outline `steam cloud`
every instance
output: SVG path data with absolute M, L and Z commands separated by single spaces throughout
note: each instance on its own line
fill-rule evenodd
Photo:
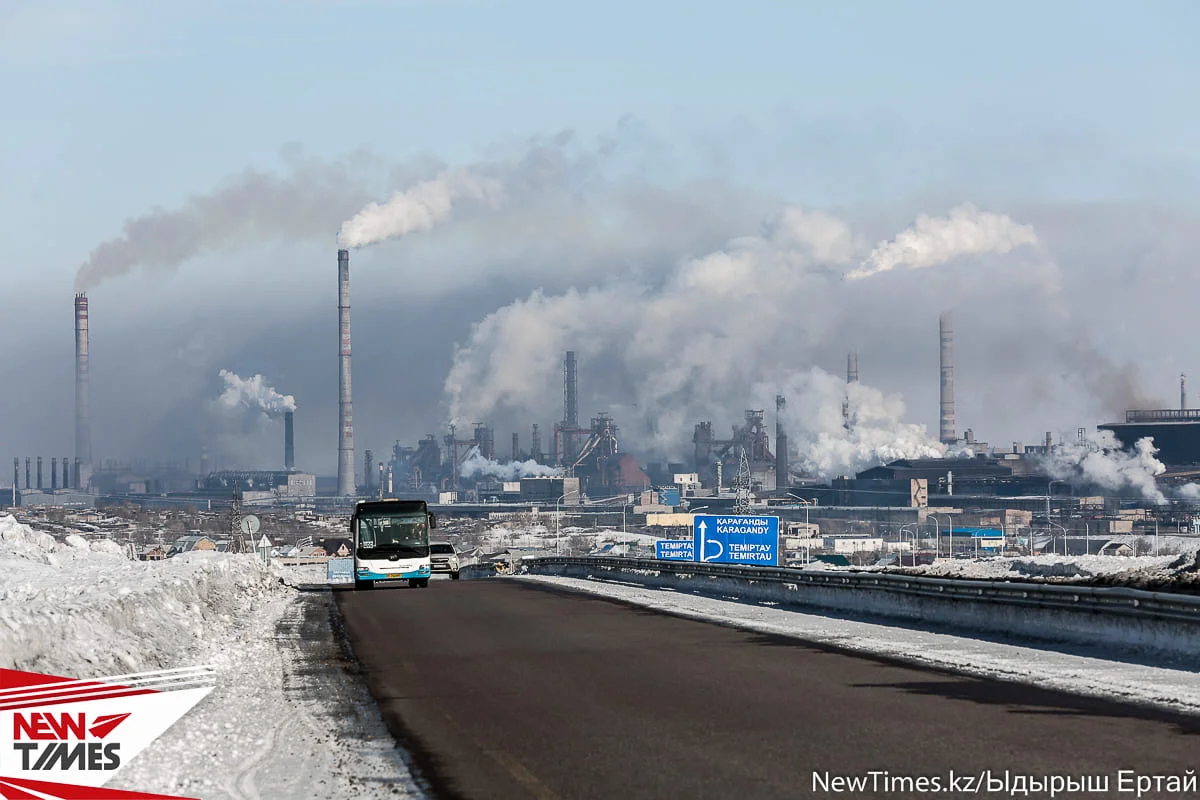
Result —
M 799 465 L 810 474 L 827 478 L 854 473 L 868 467 L 902 458 L 940 457 L 946 455 L 946 447 L 929 435 L 925 426 L 902 422 L 907 408 L 901 399 L 861 383 L 846 384 L 843 378 L 813 367 L 809 372 L 793 375 L 781 384 L 761 383 L 754 388 L 753 398 L 758 407 L 767 408 L 777 393 L 789 397 L 784 418 L 790 447 L 799 458 Z M 848 400 L 848 419 L 843 417 L 842 400 Z
M 473 478 L 488 477 L 501 480 L 514 481 L 522 477 L 556 476 L 562 474 L 559 469 L 540 464 L 534 460 L 501 462 L 486 458 L 474 447 L 461 464 L 459 472 L 463 478 Z
M 1094 440 L 1086 444 L 1072 443 L 1054 451 L 1051 456 L 1043 458 L 1043 463 L 1050 477 L 1078 486 L 1095 485 L 1111 491 L 1134 490 L 1144 499 L 1157 504 L 1166 504 L 1166 496 L 1157 486 L 1156 477 L 1166 471 L 1165 465 L 1155 457 L 1157 451 L 1151 438 L 1138 439 L 1132 452 L 1122 450 L 1120 443 L 1110 431 L 1100 431 Z
M 129 273 L 137 267 L 171 269 L 191 259 L 216 253 L 227 253 L 273 241 L 307 240 L 332 229 L 344 214 L 369 200 L 368 182 L 358 176 L 350 164 L 308 161 L 294 164 L 285 175 L 249 170 L 207 193 L 191 196 L 176 210 L 157 209 L 124 222 L 122 234 L 97 245 L 76 273 L 76 290 L 89 290 L 107 279 Z
M 280 174 L 249 169 L 209 192 L 192 196 L 175 209 L 157 209 L 126 221 L 120 235 L 98 244 L 76 273 L 76 290 L 83 291 L 136 269 L 172 269 L 198 257 L 242 251 L 274 241 L 293 242 L 321 239 L 340 225 L 342 246 L 362 247 L 412 232 L 428 230 L 447 220 L 463 201 L 495 208 L 514 194 L 527 202 L 584 182 L 618 148 L 615 140 L 605 140 L 595 149 L 577 147 L 570 131 L 547 139 L 535 138 L 509 156 L 454 169 L 425 160 L 389 167 L 361 153 L 338 163 L 290 157 L 287 169 Z M 371 200 L 396 187 L 404 187 L 382 203 Z
M 890 270 L 902 265 L 914 269 L 928 268 L 942 264 L 956 257 L 991 253 L 1004 254 L 1021 245 L 1035 245 L 1039 242 L 1032 227 L 1016 223 L 1006 215 L 979 211 L 974 205 L 964 204 L 952 210 L 947 218 L 933 218 L 922 213 L 914 224 L 889 241 L 879 243 L 860 267 L 847 274 L 848 278 L 859 279 Z
M 421 182 L 407 190 L 395 192 L 386 203 L 372 202 L 343 224 L 339 236 L 339 242 L 342 247 L 360 248 L 419 231 L 427 231 L 450 216 L 457 202 L 464 200 L 482 202 L 494 206 L 499 204 L 503 197 L 502 184 L 497 180 L 481 176 L 465 169 L 457 169 L 445 172 L 431 180 Z
M 681 262 L 655 282 L 622 279 L 552 297 L 540 291 L 484 317 L 457 352 L 445 385 L 452 418 L 481 418 L 504 406 L 527 415 L 552 414 L 563 350 L 575 349 L 587 370 L 602 370 L 614 388 L 610 408 L 632 396 L 646 434 L 634 438 L 656 456 L 685 457 L 693 423 L 707 418 L 718 425 L 741 418 L 744 407 L 771 408 L 774 393 L 788 395 L 789 434 L 803 464 L 815 474 L 829 477 L 893 458 L 942 455 L 946 450 L 920 426 L 903 423 L 904 402 L 861 383 L 847 388 L 843 380 L 811 366 L 811 353 L 857 321 L 858 309 L 895 301 L 893 287 L 882 296 L 870 280 L 843 281 L 844 268 L 866 249 L 847 223 L 826 214 L 788 208 L 766 222 L 760 234 L 733 239 L 717 252 Z M 896 237 L 921 250 L 920 266 L 928 268 L 984 248 L 967 237 L 947 237 L 944 231 L 979 225 L 979 213 L 958 209 L 948 218 L 924 218 L 914 231 Z M 1028 274 L 1013 269 L 1006 275 L 1015 286 L 1025 281 L 1041 286 L 1044 268 Z M 853 424 L 845 430 L 840 407 L 848 391 Z M 779 375 L 779 383 L 762 384 L 764 377 Z M 985 280 L 979 291 L 995 291 Z M 1007 230 L 1027 230 L 1009 223 Z
M 226 389 L 218 399 L 219 404 L 227 409 L 244 408 L 260 410 L 269 417 L 278 418 L 287 412 L 296 410 L 296 402 L 292 395 L 283 395 L 267 384 L 262 375 L 255 375 L 250 378 L 243 378 L 229 370 L 221 369 L 219 374 L 226 384 Z

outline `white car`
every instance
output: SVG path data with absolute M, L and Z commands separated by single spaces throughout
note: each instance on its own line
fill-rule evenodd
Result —
M 460 559 L 452 543 L 441 541 L 431 542 L 429 546 L 431 562 L 431 572 L 436 573 L 449 573 L 452 579 L 457 580 L 460 576 Z

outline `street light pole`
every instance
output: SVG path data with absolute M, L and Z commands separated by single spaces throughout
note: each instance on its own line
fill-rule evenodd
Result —
M 903 525 L 899 528 L 902 534 L 907 528 L 910 534 L 913 547 L 912 552 L 912 566 L 916 567 L 917 531 L 916 523 Z M 900 564 L 902 567 L 902 550 L 901 548 Z
M 1066 485 L 1066 481 L 1055 479 L 1048 481 L 1048 493 L 1046 497 L 1047 530 L 1052 542 L 1053 540 L 1053 535 L 1050 529 L 1051 506 L 1051 502 L 1053 494 L 1052 488 L 1055 483 Z M 1032 533 L 1031 531 L 1031 557 L 1032 555 Z M 1064 548 L 1065 546 L 1065 538 L 1064 540 Z
M 1058 528 L 1063 531 L 1063 555 L 1066 557 L 1067 553 L 1066 536 L 1068 532 L 1066 528 L 1056 523 L 1051 522 L 1050 524 Z M 1051 540 L 1051 554 L 1054 554 L 1053 542 Z M 1052 532 L 1050 537 L 1053 537 Z
M 811 531 L 809 520 L 809 507 L 816 504 L 816 497 L 810 501 L 790 493 L 787 493 L 788 496 L 798 500 L 805 506 L 805 541 L 806 553 L 805 564 L 810 563 Z
M 568 495 L 564 494 L 556 500 L 556 512 L 555 516 L 556 526 L 556 555 L 560 555 L 561 551 L 560 520 L 560 503 Z

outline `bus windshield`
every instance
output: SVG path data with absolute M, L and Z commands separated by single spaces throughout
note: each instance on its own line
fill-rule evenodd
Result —
M 426 513 L 410 513 L 400 514 L 363 514 L 358 517 L 356 543 L 359 556 L 368 558 L 395 554 L 410 557 L 427 557 L 429 553 L 428 540 L 428 523 Z

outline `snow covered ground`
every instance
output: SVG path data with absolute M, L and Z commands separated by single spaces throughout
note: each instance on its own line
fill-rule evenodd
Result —
M 1078 583 L 1101 586 L 1125 586 L 1156 591 L 1200 592 L 1200 552 L 1191 551 L 1183 554 L 1160 556 L 1069 556 L 1043 555 L 1031 557 L 994 558 L 981 560 L 945 559 L 929 566 L 875 568 L 890 572 L 941 577 L 997 580 L 1031 580 L 1058 583 Z
M 65 544 L 16 522 L 11 516 L 0 518 L 0 666 L 82 678 L 196 665 L 212 665 L 218 672 L 217 688 L 107 784 L 114 788 L 218 798 L 423 797 L 367 691 L 359 685 L 337 643 L 328 593 L 308 597 L 286 586 L 255 557 L 200 552 L 157 562 L 129 562 L 115 545 L 70 536 Z
M 1136 570 L 1166 567 L 1177 559 L 1178 555 L 1160 556 L 1077 556 L 1039 555 L 1030 557 L 1001 557 L 979 560 L 957 559 L 943 559 L 931 565 L 891 567 L 887 571 L 902 571 L 906 573 L 941 577 L 1003 580 L 1016 577 L 1031 578 L 1084 578 L 1100 575 L 1111 575 Z
M 678 591 L 609 580 L 527 575 L 495 580 L 520 580 L 557 586 L 633 603 L 647 608 L 770 634 L 777 634 L 968 674 L 1032 684 L 1041 687 L 1158 706 L 1200 714 L 1200 673 L 1196 670 L 1159 667 L 968 637 L 801 612 L 765 604 L 741 602 L 736 598 L 717 599 Z

